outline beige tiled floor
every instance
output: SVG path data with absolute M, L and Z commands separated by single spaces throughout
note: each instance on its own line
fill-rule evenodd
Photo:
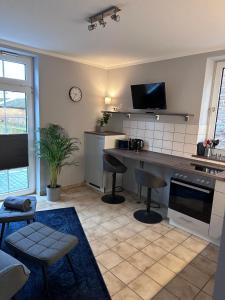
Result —
M 55 203 L 51 203 L 46 201 L 45 197 L 40 197 L 38 203 L 38 209 L 41 210 L 75 206 L 78 214 L 111 296 L 113 300 L 173 300 L 178 299 L 187 300 L 191 299 L 202 300 L 210 300 L 212 297 L 218 252 L 218 248 L 197 237 L 190 234 L 182 230 L 169 225 L 166 220 L 159 224 L 153 225 L 143 224 L 137 221 L 133 217 L 133 212 L 139 208 L 143 208 L 143 204 L 138 204 L 134 196 L 124 192 L 127 201 L 118 205 L 112 205 L 106 204 L 101 201 L 101 194 L 85 186 L 72 188 L 63 193 L 61 202 Z

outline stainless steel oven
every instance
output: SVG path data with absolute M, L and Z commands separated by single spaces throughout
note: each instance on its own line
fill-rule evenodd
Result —
M 211 214 L 213 201 L 214 189 L 211 181 L 206 179 L 198 178 L 194 181 L 198 181 L 198 183 L 193 182 L 193 177 L 188 180 L 187 175 L 183 175 L 180 179 L 178 176 L 171 178 L 170 190 L 169 209 L 170 209 L 184 215 L 208 224 L 210 223 Z

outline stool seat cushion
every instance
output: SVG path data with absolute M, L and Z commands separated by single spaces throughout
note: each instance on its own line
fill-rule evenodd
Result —
M 167 184 L 164 179 L 158 176 L 156 176 L 149 172 L 145 170 L 137 168 L 136 170 L 135 168 L 135 175 L 137 183 L 141 185 L 145 186 L 149 188 L 161 188 L 166 186 Z
M 36 197 L 34 196 L 29 196 L 26 198 L 30 199 L 31 203 L 31 209 L 25 212 L 16 210 L 6 209 L 3 203 L 0 209 L 0 223 L 14 222 L 18 221 L 29 220 L 34 218 L 34 216 L 36 209 L 36 202 L 37 204 Z
M 115 173 L 125 173 L 127 171 L 127 167 L 119 160 L 113 156 L 109 154 L 104 154 L 103 157 L 103 166 L 105 171 Z
M 39 222 L 35 222 L 18 230 L 17 232 L 13 233 L 6 238 L 5 241 L 8 246 L 13 249 L 13 251 L 19 254 L 23 254 L 43 264 L 48 265 L 52 264 L 70 252 L 78 243 L 78 238 L 72 235 L 59 232 Z

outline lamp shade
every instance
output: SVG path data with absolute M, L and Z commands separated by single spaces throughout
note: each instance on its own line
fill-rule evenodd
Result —
M 7 135 L 0 135 L 0 170 L 12 169 L 16 168 L 25 167 L 29 165 L 28 160 L 28 135 L 26 134 L 11 134 Z
M 107 105 L 111 104 L 111 99 L 112 101 L 111 97 L 106 96 L 105 99 L 105 104 Z

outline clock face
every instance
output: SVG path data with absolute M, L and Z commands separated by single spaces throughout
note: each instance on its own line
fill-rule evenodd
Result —
M 75 102 L 79 102 L 82 98 L 82 92 L 80 88 L 76 87 L 72 87 L 69 91 L 69 96 L 71 100 Z

